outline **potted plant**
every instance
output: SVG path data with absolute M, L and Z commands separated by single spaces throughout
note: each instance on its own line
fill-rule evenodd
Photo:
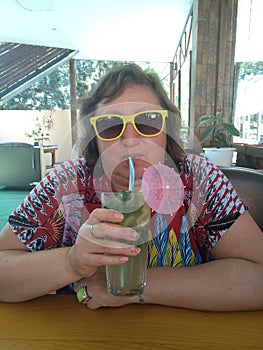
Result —
M 224 119 L 220 116 L 220 112 L 216 112 L 216 115 L 203 115 L 199 118 L 199 122 L 198 127 L 206 127 L 203 133 L 200 135 L 199 140 L 201 144 L 206 144 L 208 147 L 203 148 L 206 158 L 210 161 L 216 165 L 223 166 L 230 166 L 232 162 L 233 153 L 236 149 L 232 147 L 232 136 L 239 136 L 239 132 L 236 127 L 232 123 L 228 123 L 224 122 Z
M 45 115 L 40 117 L 36 117 L 35 122 L 35 126 L 33 130 L 29 133 L 25 133 L 26 137 L 35 139 L 34 140 L 34 145 L 43 146 L 43 142 L 45 141 L 49 141 L 50 139 L 50 135 L 48 131 L 49 130 L 50 130 L 53 124 L 53 121 L 51 116 L 45 116 Z
M 34 145 L 41 146 L 43 146 L 44 141 L 49 141 L 49 134 L 44 131 L 43 131 L 41 127 L 38 127 L 38 128 L 31 131 L 31 133 L 25 133 L 26 137 L 35 139 L 34 140 Z

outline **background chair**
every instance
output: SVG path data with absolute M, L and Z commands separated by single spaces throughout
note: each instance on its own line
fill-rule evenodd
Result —
M 30 144 L 18 142 L 2 142 L 0 145 L 0 187 L 4 189 L 25 189 L 25 190 L 33 188 L 36 182 L 38 182 L 45 176 L 46 172 L 45 160 L 43 148 L 39 147 L 35 147 Z
M 243 201 L 249 208 L 250 213 L 263 232 L 263 172 L 259 170 L 250 169 L 241 167 L 219 167 L 223 172 L 229 179 L 233 185 Z

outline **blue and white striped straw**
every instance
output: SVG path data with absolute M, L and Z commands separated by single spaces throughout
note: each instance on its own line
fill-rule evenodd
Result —
M 135 172 L 133 158 L 131 157 L 128 158 L 129 164 L 129 191 L 133 191 L 134 189 L 134 184 Z

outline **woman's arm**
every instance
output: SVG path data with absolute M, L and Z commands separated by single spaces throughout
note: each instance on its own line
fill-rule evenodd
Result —
M 48 293 L 64 286 L 79 278 L 79 277 L 70 267 L 67 261 L 67 256 L 69 248 L 62 248 L 36 252 L 29 252 L 21 242 L 15 236 L 7 224 L 1 233 L 0 240 L 0 301 L 13 302 L 28 300 Z
M 81 226 L 75 245 L 71 247 L 29 252 L 24 245 L 20 242 L 7 224 L 0 234 L 0 300 L 10 302 L 22 301 L 34 298 L 48 293 L 61 288 L 84 277 L 91 276 L 95 273 L 98 266 L 123 264 L 128 260 L 127 256 L 133 256 L 139 253 L 130 248 L 134 245 L 122 244 L 118 243 L 114 245 L 112 241 L 107 246 L 107 241 L 103 240 L 103 246 L 100 239 L 95 239 L 90 235 L 89 224 L 97 224 L 99 232 L 103 232 L 103 224 L 97 222 L 103 219 L 113 222 L 118 222 L 122 220 L 122 216 L 116 216 L 116 211 L 99 209 L 92 212 L 88 221 Z M 116 228 L 113 232 L 117 238 L 124 238 L 132 241 L 137 239 L 134 234 L 130 229 L 122 227 L 116 234 Z M 110 256 L 104 254 L 105 253 L 114 254 Z M 107 230 L 109 236 L 112 233 Z
M 214 261 L 191 267 L 166 267 L 148 268 L 147 273 L 147 283 L 143 295 L 144 302 L 200 310 L 215 310 L 219 311 L 244 310 L 252 310 L 263 309 L 263 235 L 249 214 L 245 211 L 229 229 L 212 250 Z M 83 285 L 87 286 L 88 293 L 91 298 L 87 305 L 90 309 L 94 309 L 104 306 L 122 306 L 127 304 L 140 302 L 138 297 L 125 298 L 114 296 L 106 292 L 105 271 L 99 269 L 92 277 L 79 281 L 76 286 L 76 290 Z
M 226 311 L 231 310 L 240 310 L 263 309 L 263 235 L 249 214 L 245 211 L 229 229 L 227 233 L 223 236 L 212 250 L 212 254 L 215 260 L 204 264 L 193 267 L 181 268 L 153 268 L 148 270 L 147 275 L 147 285 L 143 295 L 146 303 L 151 303 L 175 306 L 194 309 Z

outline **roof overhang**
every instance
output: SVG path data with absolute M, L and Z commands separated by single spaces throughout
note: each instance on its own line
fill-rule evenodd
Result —
M 70 60 L 78 52 L 69 49 L 41 46 L 20 44 L 16 43 L 0 43 L 0 99 L 1 103 L 4 103 L 31 85 L 36 81 L 49 74 L 59 66 Z

